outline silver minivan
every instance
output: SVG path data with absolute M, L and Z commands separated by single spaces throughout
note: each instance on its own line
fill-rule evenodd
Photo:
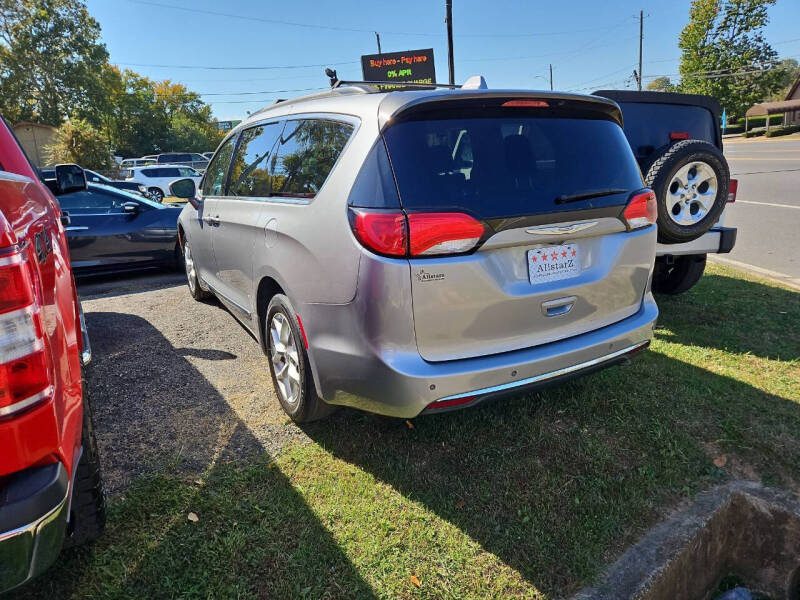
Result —
M 256 113 L 229 133 L 216 152 L 196 193 L 189 180 L 174 181 L 172 193 L 190 199 L 178 220 L 189 288 L 195 300 L 213 293 L 261 341 L 282 408 L 297 422 L 318 419 L 340 404 L 404 418 L 473 405 L 491 397 L 525 390 L 620 362 L 649 344 L 658 311 L 650 290 L 656 240 L 654 193 L 643 188 L 642 177 L 622 130 L 620 108 L 608 99 L 566 93 L 453 89 L 381 91 L 367 85 L 353 84 L 274 105 Z

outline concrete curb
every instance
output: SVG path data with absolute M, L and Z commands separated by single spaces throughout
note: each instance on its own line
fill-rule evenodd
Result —
M 796 587 L 800 561 L 800 503 L 790 494 L 749 481 L 736 481 L 699 494 L 692 503 L 657 525 L 641 540 L 625 552 L 607 571 L 598 586 L 578 592 L 572 600 L 645 600 L 704 599 L 713 591 L 722 577 L 732 573 L 745 579 L 750 585 L 775 597 L 787 598 L 787 589 Z
M 709 261 L 725 266 L 733 267 L 751 274 L 781 285 L 786 286 L 796 291 L 800 291 L 800 280 L 789 275 L 731 259 L 710 253 L 707 257 Z

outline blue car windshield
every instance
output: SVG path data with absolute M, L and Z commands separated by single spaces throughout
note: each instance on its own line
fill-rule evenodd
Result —
M 88 183 L 88 190 L 96 189 L 112 195 L 122 196 L 128 199 L 153 208 L 160 209 L 164 209 L 169 207 L 153 201 L 143 196 L 124 190 L 102 184 Z

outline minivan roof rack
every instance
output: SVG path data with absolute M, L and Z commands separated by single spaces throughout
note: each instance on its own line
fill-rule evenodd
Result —
M 438 88 L 459 89 L 463 86 L 456 84 L 424 83 L 388 81 L 344 80 L 336 80 L 332 87 L 334 89 L 344 86 L 361 86 L 373 88 L 379 86 L 391 86 L 393 91 L 396 89 L 412 88 L 413 89 L 426 88 L 434 89 Z

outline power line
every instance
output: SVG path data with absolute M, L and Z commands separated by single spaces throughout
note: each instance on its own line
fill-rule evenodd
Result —
M 119 62 L 118 65 L 155 68 L 190 69 L 213 70 L 269 70 L 288 69 L 311 68 L 318 68 L 332 66 L 360 64 L 360 61 L 338 61 L 316 64 L 296 65 L 274 66 L 235 66 L 231 67 L 196 65 L 177 65 L 157 64 L 135 63 Z
M 358 28 L 329 25 L 322 25 L 275 19 L 203 9 L 191 7 L 178 6 L 150 0 L 126 0 L 132 3 L 212 16 L 267 23 L 286 26 L 343 32 L 375 34 L 376 28 Z M 564 35 L 576 33 L 582 33 L 607 29 L 610 25 L 560 31 L 545 31 L 525 33 L 511 33 L 507 32 L 495 33 L 460 33 L 459 37 L 485 38 L 490 37 L 517 38 Z M 383 35 L 434 37 L 441 38 L 442 33 L 390 31 L 378 31 Z

